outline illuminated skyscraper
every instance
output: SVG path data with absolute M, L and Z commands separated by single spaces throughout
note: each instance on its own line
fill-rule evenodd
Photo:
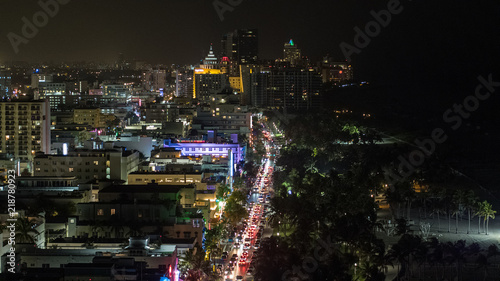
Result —
M 237 75 L 239 70 L 239 65 L 255 64 L 258 60 L 258 54 L 259 50 L 258 45 L 258 29 L 239 29 L 224 35 L 221 41 L 222 47 L 221 55 L 224 57 L 228 57 L 231 62 L 230 73 L 233 75 Z
M 212 45 L 210 45 L 210 49 L 208 54 L 203 61 L 203 64 L 199 66 L 201 67 L 199 68 L 208 69 L 218 69 L 219 67 L 219 65 L 218 60 L 213 51 L 213 49 Z
M 291 65 L 298 65 L 301 59 L 301 51 L 293 41 L 291 38 L 289 42 L 284 44 L 284 52 L 283 50 L 284 56 L 284 60 L 290 62 Z

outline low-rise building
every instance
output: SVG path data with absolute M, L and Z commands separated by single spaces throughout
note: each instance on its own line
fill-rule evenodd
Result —
M 127 181 L 127 175 L 131 172 L 136 171 L 139 164 L 139 152 L 131 150 L 124 150 L 120 148 L 103 149 L 101 146 L 96 149 L 77 149 L 73 151 L 69 151 L 67 155 L 40 155 L 34 158 L 34 176 L 75 176 L 80 184 L 96 179 L 110 179 Z

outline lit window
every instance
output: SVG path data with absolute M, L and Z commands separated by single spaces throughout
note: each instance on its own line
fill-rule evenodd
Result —
M 116 209 L 111 209 L 111 210 L 110 214 L 113 215 L 117 214 L 116 213 Z
M 99 216 L 103 216 L 104 214 L 104 213 L 103 209 L 98 209 L 97 214 Z
M 74 170 L 74 168 L 69 168 L 69 170 L 68 168 L 69 172 L 73 172 Z
M 94 165 L 97 165 L 95 166 L 99 165 L 99 161 L 94 161 Z

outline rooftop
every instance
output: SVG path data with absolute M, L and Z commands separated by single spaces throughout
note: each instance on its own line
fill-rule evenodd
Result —
M 98 193 L 179 193 L 180 189 L 188 187 L 187 185 L 167 185 L 149 184 L 147 185 L 115 185 L 104 188 Z

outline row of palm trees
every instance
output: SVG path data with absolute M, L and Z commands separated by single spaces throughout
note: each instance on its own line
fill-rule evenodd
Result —
M 488 236 L 489 220 L 494 219 L 496 212 L 488 201 L 480 201 L 478 197 L 473 190 L 462 188 L 455 189 L 453 188 L 444 188 L 440 186 L 432 186 L 417 193 L 414 188 L 415 183 L 407 182 L 401 182 L 386 190 L 386 198 L 390 206 L 394 220 L 404 217 L 407 221 L 411 220 L 411 211 L 412 207 L 418 207 L 419 217 L 427 218 L 428 216 L 437 218 L 438 224 L 438 233 L 441 228 L 441 218 L 444 216 L 448 218 L 448 232 L 451 232 L 451 221 L 453 216 L 455 219 L 455 233 L 459 232 L 459 219 L 466 215 L 468 219 L 467 234 L 472 233 L 471 225 L 471 221 L 474 216 L 478 216 L 478 234 L 483 232 Z M 405 212 L 401 212 L 401 207 L 405 208 Z M 481 232 L 481 221 L 484 223 Z
M 426 241 L 419 236 L 406 234 L 401 237 L 399 241 L 391 247 L 385 256 L 385 267 L 390 266 L 399 268 L 396 280 L 406 280 L 416 277 L 420 278 L 424 277 L 442 281 L 445 277 L 449 280 L 469 280 L 482 274 L 482 280 L 486 280 L 488 273 L 495 269 L 495 275 L 500 274 L 498 267 L 500 252 L 499 248 L 494 244 L 483 250 L 478 243 L 474 243 L 467 245 L 465 240 L 459 240 L 455 242 L 439 242 L 437 238 L 432 238 Z

